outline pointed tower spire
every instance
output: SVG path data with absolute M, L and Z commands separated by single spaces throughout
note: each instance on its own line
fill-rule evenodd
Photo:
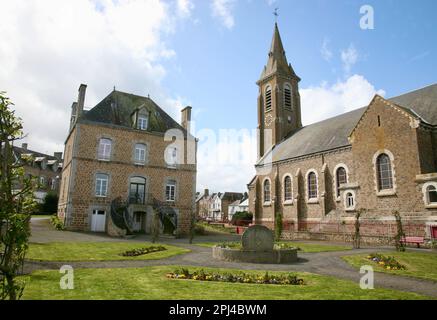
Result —
M 274 31 L 273 35 L 267 63 L 263 70 L 259 82 L 266 78 L 270 76 L 275 74 L 279 74 L 290 77 L 296 78 L 300 81 L 290 64 L 288 63 L 285 52 L 282 42 L 278 26 L 276 22 L 275 23 Z

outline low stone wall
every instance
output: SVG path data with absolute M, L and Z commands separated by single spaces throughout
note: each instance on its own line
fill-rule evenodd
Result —
M 323 232 L 323 233 L 303 231 L 293 232 L 286 231 L 282 233 L 281 239 L 286 240 L 310 240 L 333 241 L 338 242 L 353 243 L 353 234 L 347 233 L 331 233 Z M 371 235 L 361 235 L 361 244 L 384 245 L 394 245 L 393 237 Z
M 264 251 L 246 250 L 227 248 L 223 248 L 216 246 L 212 248 L 214 260 L 215 259 L 233 262 L 259 263 L 262 264 L 285 264 L 295 262 L 297 261 L 297 249 L 295 248 L 273 250 L 271 251 Z

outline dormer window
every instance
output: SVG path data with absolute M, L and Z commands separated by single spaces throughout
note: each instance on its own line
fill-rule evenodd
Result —
M 142 130 L 147 130 L 148 126 L 148 116 L 143 114 L 141 114 L 138 116 L 137 125 L 137 129 Z

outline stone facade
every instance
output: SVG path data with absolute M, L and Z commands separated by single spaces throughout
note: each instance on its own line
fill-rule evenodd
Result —
M 132 220 L 137 218 L 133 215 L 138 213 L 138 231 L 150 232 L 151 217 L 154 211 L 150 209 L 152 199 L 160 202 L 173 209 L 177 214 L 177 234 L 184 234 L 188 233 L 194 209 L 196 178 L 196 163 L 190 162 L 189 155 L 189 143 L 196 143 L 187 133 L 183 140 L 183 145 L 178 150 L 179 161 L 176 165 L 167 163 L 165 157 L 168 147 L 174 144 L 172 140 L 164 139 L 165 133 L 149 130 L 140 130 L 136 128 L 112 123 L 93 121 L 79 115 L 70 132 L 65 144 L 65 152 L 64 169 L 62 173 L 63 183 L 61 187 L 58 216 L 64 220 L 67 228 L 71 230 L 92 231 L 93 210 L 105 211 L 106 216 L 105 231 L 113 235 L 122 235 L 124 230 L 118 230 L 111 220 L 111 205 L 115 199 L 120 198 L 127 201 Z M 137 177 L 145 179 L 145 188 L 142 203 L 132 203 L 127 200 L 131 197 L 132 178 Z M 111 143 L 110 159 L 99 160 L 99 146 L 101 139 L 109 139 Z M 106 195 L 96 195 L 96 178 L 99 173 L 108 176 Z M 138 143 L 147 146 L 143 163 L 138 163 L 135 158 L 135 147 Z M 166 193 L 166 186 L 170 180 L 175 182 L 174 199 L 170 199 Z
M 284 222 L 284 238 L 304 238 L 317 237 L 348 240 L 353 230 L 354 217 L 358 209 L 366 209 L 362 219 L 367 242 L 382 241 L 389 242 L 395 232 L 393 210 L 400 211 L 406 233 L 430 238 L 437 227 L 437 201 L 429 201 L 433 194 L 427 192 L 427 186 L 437 186 L 436 128 L 423 117 L 434 118 L 431 112 L 435 112 L 437 84 L 393 99 L 385 99 L 377 95 L 366 107 L 330 120 L 294 130 L 284 139 L 273 136 L 272 148 L 260 156 L 256 166 L 257 174 L 249 184 L 249 210 L 254 213 L 256 223 L 274 228 L 275 214 L 281 214 Z M 281 100 L 272 104 L 272 111 L 277 115 L 268 123 L 274 127 L 273 132 L 279 131 L 285 120 L 277 110 L 285 108 Z M 284 71 L 275 70 L 269 79 L 260 81 L 260 100 L 264 101 L 263 86 L 277 84 L 277 78 L 284 79 Z M 263 124 L 266 112 L 258 110 L 260 131 L 272 129 Z M 309 196 L 310 175 L 316 177 L 315 196 Z M 285 177 L 292 182 L 285 199 Z M 381 167 L 382 155 L 390 164 Z M 257 145 L 263 150 L 262 133 Z M 389 187 L 381 185 L 383 174 Z M 418 109 L 422 115 L 412 109 L 419 105 L 424 107 Z M 342 179 L 339 169 L 346 173 Z M 264 108 L 262 103 L 258 103 L 258 109 Z M 308 147 L 304 139 L 313 143 Z M 284 54 L 276 59 L 286 59 Z M 300 142 L 301 148 L 293 149 Z M 265 192 L 266 184 L 271 192 Z M 410 97 L 411 103 L 404 103 Z M 294 105 L 300 109 L 300 102 Z M 380 171 L 387 167 L 387 173 Z M 300 111 L 294 115 L 300 117 Z M 294 73 L 287 76 L 293 77 Z

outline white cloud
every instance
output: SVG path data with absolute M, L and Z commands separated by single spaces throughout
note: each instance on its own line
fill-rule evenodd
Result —
M 328 38 L 324 38 L 323 41 L 321 51 L 322 58 L 327 61 L 330 61 L 333 55 L 332 51 L 328 48 L 330 40 Z
M 82 0 L 70 1 L 48 0 L 41 1 L 23 0 L 21 1 L 1 1 L 2 15 L 0 22 L 0 33 L 2 37 L 0 44 L 0 90 L 5 90 L 16 106 L 17 114 L 22 117 L 29 147 L 44 152 L 62 151 L 64 140 L 67 135 L 71 103 L 77 99 L 77 89 L 80 83 L 88 84 L 86 106 L 91 107 L 108 94 L 114 85 L 120 90 L 145 95 L 150 94 L 153 99 L 164 107 L 171 115 L 179 117 L 178 110 L 180 104 L 174 102 L 185 100 L 167 93 L 160 83 L 167 73 L 161 61 L 174 57 L 176 53 L 165 45 L 165 37 L 175 32 L 176 26 L 182 19 L 173 9 L 187 14 L 192 8 L 189 1 L 178 1 L 178 6 L 171 6 L 162 0 Z
M 354 74 L 344 81 L 340 81 L 332 85 L 324 83 L 318 86 L 314 86 L 300 90 L 301 99 L 302 121 L 304 125 L 306 125 L 326 119 L 330 117 L 368 105 L 375 94 L 385 96 L 385 90 L 376 90 L 374 86 L 366 79 L 363 76 Z
M 351 45 L 346 50 L 342 50 L 341 53 L 341 58 L 343 65 L 344 71 L 348 74 L 350 73 L 352 66 L 356 64 L 359 55 L 353 44 L 349 44 Z
M 266 0 L 267 4 L 270 6 L 271 6 L 278 1 L 276 0 Z
M 235 23 L 233 14 L 233 10 L 235 5 L 235 0 L 212 0 L 211 8 L 213 17 L 218 18 L 223 25 L 224 26 L 228 29 L 232 29 Z
M 197 189 L 202 190 L 206 188 L 217 191 L 228 191 L 243 192 L 247 191 L 247 184 L 255 174 L 254 165 L 256 161 L 256 154 L 257 138 L 256 131 L 242 130 L 223 129 L 217 132 L 207 129 L 201 129 L 194 134 L 199 139 L 197 159 L 198 159 L 198 180 Z
M 193 9 L 194 9 L 195 5 L 194 4 L 191 0 L 177 0 L 177 5 L 178 13 L 183 17 L 190 17 Z

